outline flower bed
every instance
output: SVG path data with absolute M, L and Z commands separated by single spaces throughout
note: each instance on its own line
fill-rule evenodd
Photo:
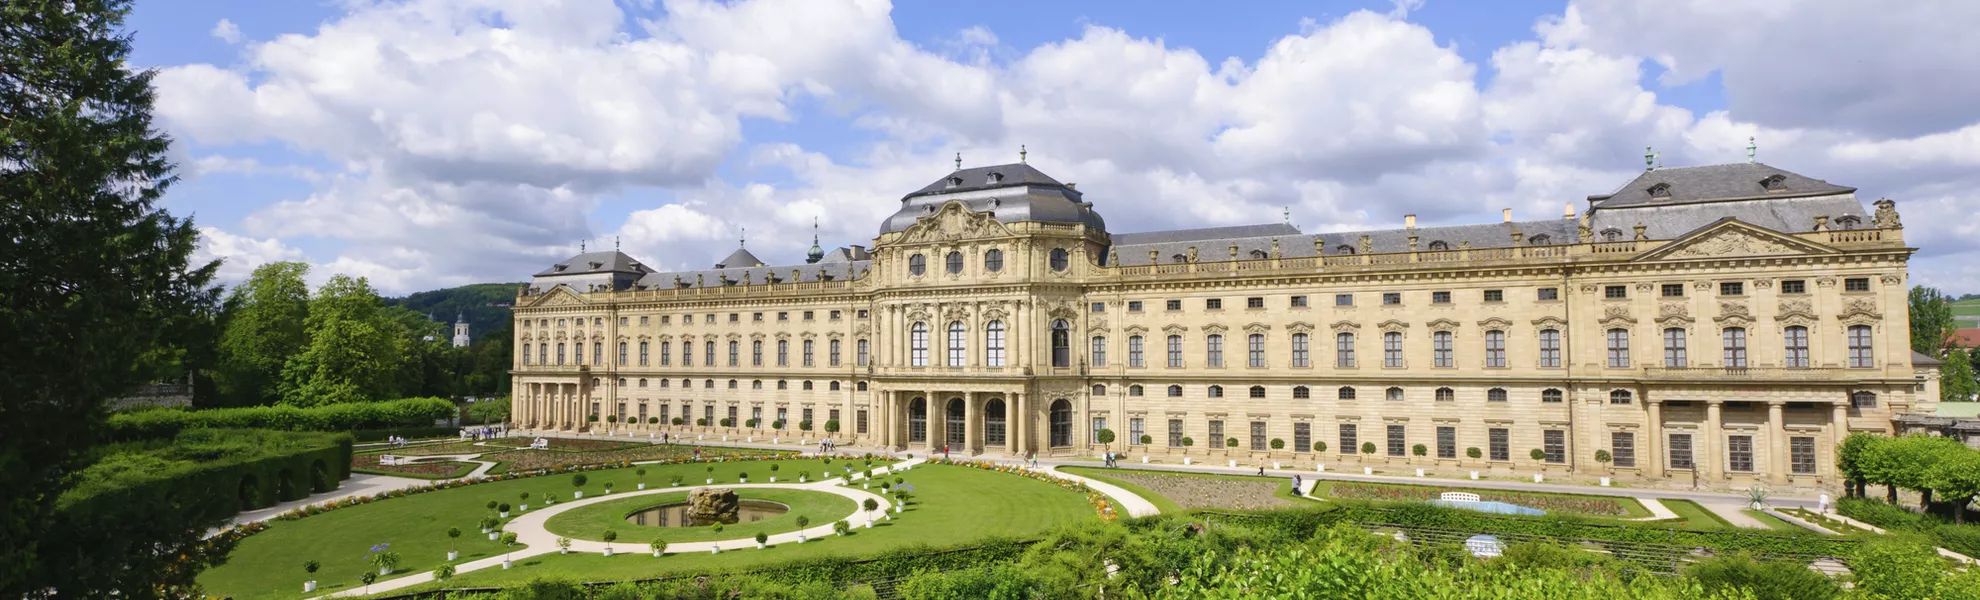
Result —
M 554 437 L 547 439 L 549 443 L 547 450 L 561 452 L 594 452 L 620 450 L 651 445 L 646 442 Z M 488 439 L 484 448 L 494 446 L 487 451 L 500 451 L 504 449 L 527 448 L 536 438 L 522 437 Z
M 1604 498 L 1542 495 L 1472 489 L 1375 485 L 1348 483 L 1334 483 L 1329 494 L 1335 498 L 1389 502 L 1420 502 L 1440 499 L 1441 493 L 1456 491 L 1476 493 L 1482 501 L 1495 501 L 1544 510 L 1550 513 L 1566 513 L 1602 516 L 1624 516 L 1629 513 L 1619 501 Z
M 380 454 L 353 455 L 352 471 L 397 476 L 404 476 L 427 479 L 440 479 L 464 476 L 479 465 L 472 463 L 453 461 L 431 461 L 408 464 L 384 465 L 379 463 Z
M 364 453 L 371 454 L 389 454 L 398 456 L 470 455 L 501 451 L 505 448 L 492 448 L 484 446 L 477 446 L 470 442 L 449 442 L 434 444 L 421 444 L 395 448 L 384 446 L 376 446 L 359 449 Z
M 1091 489 L 1079 481 L 1056 476 L 1050 473 L 1030 470 L 1020 466 L 983 461 L 954 460 L 930 457 L 926 463 L 969 467 L 1023 476 L 1057 485 L 1063 489 L 1084 494 L 1093 505 L 1101 520 L 1114 520 L 1118 518 L 1115 508 L 1105 495 Z
M 1109 469 L 1104 476 L 1134 485 L 1174 502 L 1185 510 L 1211 509 L 1261 510 L 1295 506 L 1294 502 L 1277 495 L 1281 487 L 1289 483 L 1284 480 L 1242 476 L 1224 476 L 1115 469 Z
M 571 465 L 666 460 L 692 459 L 695 446 L 636 444 L 632 447 L 596 452 L 571 451 L 513 450 L 484 455 L 479 459 L 504 463 L 495 472 L 507 472 L 566 467 Z M 703 458 L 733 458 L 758 455 L 764 451 L 744 448 L 700 447 Z M 795 454 L 786 452 L 776 455 L 789 456 Z

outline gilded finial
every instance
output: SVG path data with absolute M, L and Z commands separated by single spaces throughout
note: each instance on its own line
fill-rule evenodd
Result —
M 620 237 L 615 235 L 614 240 L 614 247 L 616 251 L 620 250 L 621 246 Z
M 1282 207 L 1283 220 L 1286 225 L 1291 225 L 1290 214 L 1290 210 L 1289 205 Z
M 581 239 L 580 244 L 580 252 L 581 254 L 586 252 L 586 241 Z
M 1749 140 L 1749 144 L 1747 148 L 1748 163 L 1755 163 L 1757 158 L 1757 147 L 1756 138 L 1750 135 Z

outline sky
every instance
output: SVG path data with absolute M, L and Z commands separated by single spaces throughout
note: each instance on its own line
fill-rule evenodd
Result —
M 266 261 L 309 261 L 314 282 L 338 273 L 362 276 L 390 295 L 478 282 L 518 281 L 580 251 L 613 247 L 664 269 L 704 269 L 742 243 L 772 265 L 800 262 L 815 230 L 825 247 L 869 244 L 903 195 L 964 167 L 1026 161 L 1061 181 L 1076 182 L 1115 233 L 1290 220 L 1309 233 L 1398 227 L 1409 213 L 1427 225 L 1496 222 L 1503 207 L 1524 219 L 1551 218 L 1640 174 L 1648 150 L 1666 167 L 1746 161 L 1750 142 L 1763 163 L 1896 201 L 1913 255 L 1910 283 L 1980 293 L 1980 35 L 1980 1 L 1680 0 L 1249 2 L 882 0 L 141 0 L 130 20 L 137 66 L 156 70 L 157 114 L 182 178 L 164 200 L 174 214 L 193 215 L 204 234 L 199 258 L 224 260 L 221 279 L 237 282 Z

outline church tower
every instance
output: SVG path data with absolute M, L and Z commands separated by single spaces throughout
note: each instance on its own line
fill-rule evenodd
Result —
M 467 347 L 470 343 L 469 324 L 464 320 L 464 315 L 457 313 L 457 319 L 454 325 L 454 332 L 451 344 L 455 347 Z

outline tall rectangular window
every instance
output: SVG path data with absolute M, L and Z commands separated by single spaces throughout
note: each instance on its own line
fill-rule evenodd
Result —
M 1294 424 L 1293 444 L 1295 452 L 1307 452 L 1311 450 L 1311 424 L 1307 422 L 1299 422 Z
M 1668 451 L 1670 468 L 1674 470 L 1690 470 L 1695 469 L 1695 465 L 1692 444 L 1692 435 L 1684 433 L 1673 433 L 1668 435 Z
M 1302 368 L 1310 366 L 1308 355 L 1308 345 L 1309 335 L 1305 333 L 1296 333 L 1292 335 L 1292 354 L 1291 361 L 1293 367 Z
M 1734 327 L 1723 329 L 1724 355 L 1724 366 L 1732 368 L 1747 367 L 1746 331 L 1742 328 Z
M 1791 326 L 1784 329 L 1785 360 L 1784 365 L 1790 368 L 1805 368 L 1809 366 L 1810 362 L 1807 327 Z
M 1607 351 L 1607 365 L 1611 368 L 1627 368 L 1629 364 L 1629 330 L 1617 328 L 1606 331 Z
M 962 322 L 954 322 L 949 325 L 947 344 L 947 367 L 961 367 L 966 366 L 966 333 Z
M 1100 436 L 1099 432 L 1108 428 L 1107 418 L 1103 416 L 1096 416 L 1091 419 L 1092 423 L 1089 440 L 1096 442 Z
M 1355 368 L 1355 337 L 1353 333 L 1337 333 L 1337 368 Z
M 1565 432 L 1561 430 L 1544 430 L 1543 435 L 1543 446 L 1544 460 L 1549 463 L 1560 464 L 1565 462 Z
M 1509 430 L 1504 428 L 1490 428 L 1488 432 L 1488 459 L 1494 461 L 1510 461 Z
M 1208 367 L 1215 368 L 1219 368 L 1223 367 L 1223 336 L 1219 334 L 1206 335 L 1206 361 Z
M 1107 365 L 1107 340 L 1105 336 L 1094 336 L 1091 340 L 1091 356 L 1092 366 L 1097 367 L 1103 367 Z
M 671 366 L 671 356 L 672 350 L 670 341 L 664 341 L 660 343 L 659 357 L 661 366 Z M 687 342 L 683 342 L 684 353 L 686 348 L 691 344 Z M 684 357 L 684 361 L 688 360 Z
M 1686 354 L 1686 333 L 1684 329 L 1674 327 L 1663 330 L 1664 354 L 1664 366 L 1668 368 L 1681 368 L 1687 366 L 1688 362 Z
M 1183 366 L 1182 343 L 1182 337 L 1179 335 L 1171 335 L 1167 337 L 1167 363 L 1170 368 L 1178 368 Z
M 1129 430 L 1128 443 L 1131 445 L 1141 445 L 1144 434 L 1144 419 L 1139 417 L 1129 418 Z
M 1816 473 L 1816 448 L 1815 437 L 1790 437 L 1790 467 L 1791 473 L 1799 475 L 1812 475 Z
M 691 367 L 693 364 L 693 345 L 691 341 L 684 341 L 681 348 L 682 358 L 682 365 L 685 367 Z
M 1399 368 L 1403 366 L 1402 334 L 1398 332 L 1384 332 L 1383 337 L 1384 366 L 1388 368 Z
M 582 342 L 572 344 L 573 356 L 573 364 L 580 365 L 584 364 L 584 346 Z
M 776 365 L 779 367 L 787 367 L 789 363 L 788 357 L 789 351 L 789 340 L 777 340 L 777 360 Z
M 620 366 L 627 366 L 629 358 L 628 342 L 619 342 L 617 350 L 617 364 Z
M 815 344 L 815 340 L 807 340 L 802 340 L 802 353 L 801 358 L 803 367 L 811 367 L 815 366 L 814 356 Z
M 712 367 L 716 366 L 717 357 L 716 342 L 711 340 L 705 342 L 704 347 L 704 366 Z M 711 313 L 710 318 L 714 317 Z
M 1140 368 L 1145 366 L 1143 345 L 1144 339 L 1141 335 L 1129 336 L 1128 342 L 1129 362 L 1129 367 Z
M 993 367 L 1005 367 L 1005 325 L 1001 320 L 992 321 L 986 325 L 986 366 Z
M 1507 366 L 1505 347 L 1505 332 L 1494 330 L 1486 332 L 1485 338 L 1486 348 L 1486 367 L 1491 368 L 1502 368 Z
M 1397 457 L 1406 456 L 1406 425 L 1388 425 L 1386 429 L 1387 438 L 1386 448 L 1388 456 Z
M 1248 366 L 1252 368 L 1261 368 L 1265 366 L 1265 336 L 1261 334 L 1248 334 L 1247 339 Z
M 833 339 L 828 341 L 828 356 L 829 366 L 834 367 L 840 367 L 842 364 L 842 340 L 837 339 Z
M 911 325 L 910 336 L 910 365 L 916 367 L 924 367 L 928 365 L 928 329 L 925 323 L 918 322 Z
M 730 367 L 738 367 L 740 363 L 739 359 L 740 345 L 738 341 L 730 341 L 728 344 L 728 354 L 727 365 Z
M 1433 366 L 1441 368 L 1449 368 L 1454 366 L 1453 333 L 1445 331 L 1433 332 Z
M 759 367 L 763 366 L 763 342 L 760 340 L 752 341 L 751 350 L 752 348 L 752 359 L 751 363 L 753 367 Z
M 1857 325 L 1848 327 L 1847 334 L 1849 363 L 1851 368 L 1870 368 L 1874 366 L 1873 351 L 1873 345 L 1870 326 Z
M 856 366 L 861 367 L 865 367 L 869 365 L 870 351 L 870 342 L 866 339 L 860 339 L 856 341 Z
M 868 411 L 863 409 L 855 411 L 855 424 L 856 432 L 863 435 L 868 433 Z
M 1437 457 L 1441 459 L 1453 459 L 1457 457 L 1456 427 L 1450 426 L 1440 426 L 1436 428 Z
M 1559 330 L 1547 329 L 1539 332 L 1540 366 L 1544 368 L 1557 368 L 1561 366 L 1561 336 Z
M 1358 451 L 1357 425 L 1353 424 L 1340 424 L 1338 438 L 1339 445 L 1337 449 L 1340 454 L 1352 455 Z
M 1740 472 L 1753 472 L 1753 451 L 1752 436 L 1742 435 L 1734 435 L 1727 438 L 1727 463 L 1729 471 Z
M 1250 450 L 1260 452 L 1268 450 L 1267 433 L 1267 423 L 1264 421 L 1252 421 L 1250 424 Z
M 649 342 L 643 341 L 639 343 L 639 366 L 649 366 Z
M 1184 427 L 1182 419 L 1168 419 L 1168 446 L 1172 448 L 1182 447 L 1182 439 L 1184 436 Z
M 1210 445 L 1212 448 L 1226 448 L 1228 443 L 1224 434 L 1223 420 L 1210 420 L 1207 424 L 1207 429 Z
M 1635 467 L 1634 434 L 1629 432 L 1611 432 L 1611 457 L 1614 465 L 1618 467 Z

